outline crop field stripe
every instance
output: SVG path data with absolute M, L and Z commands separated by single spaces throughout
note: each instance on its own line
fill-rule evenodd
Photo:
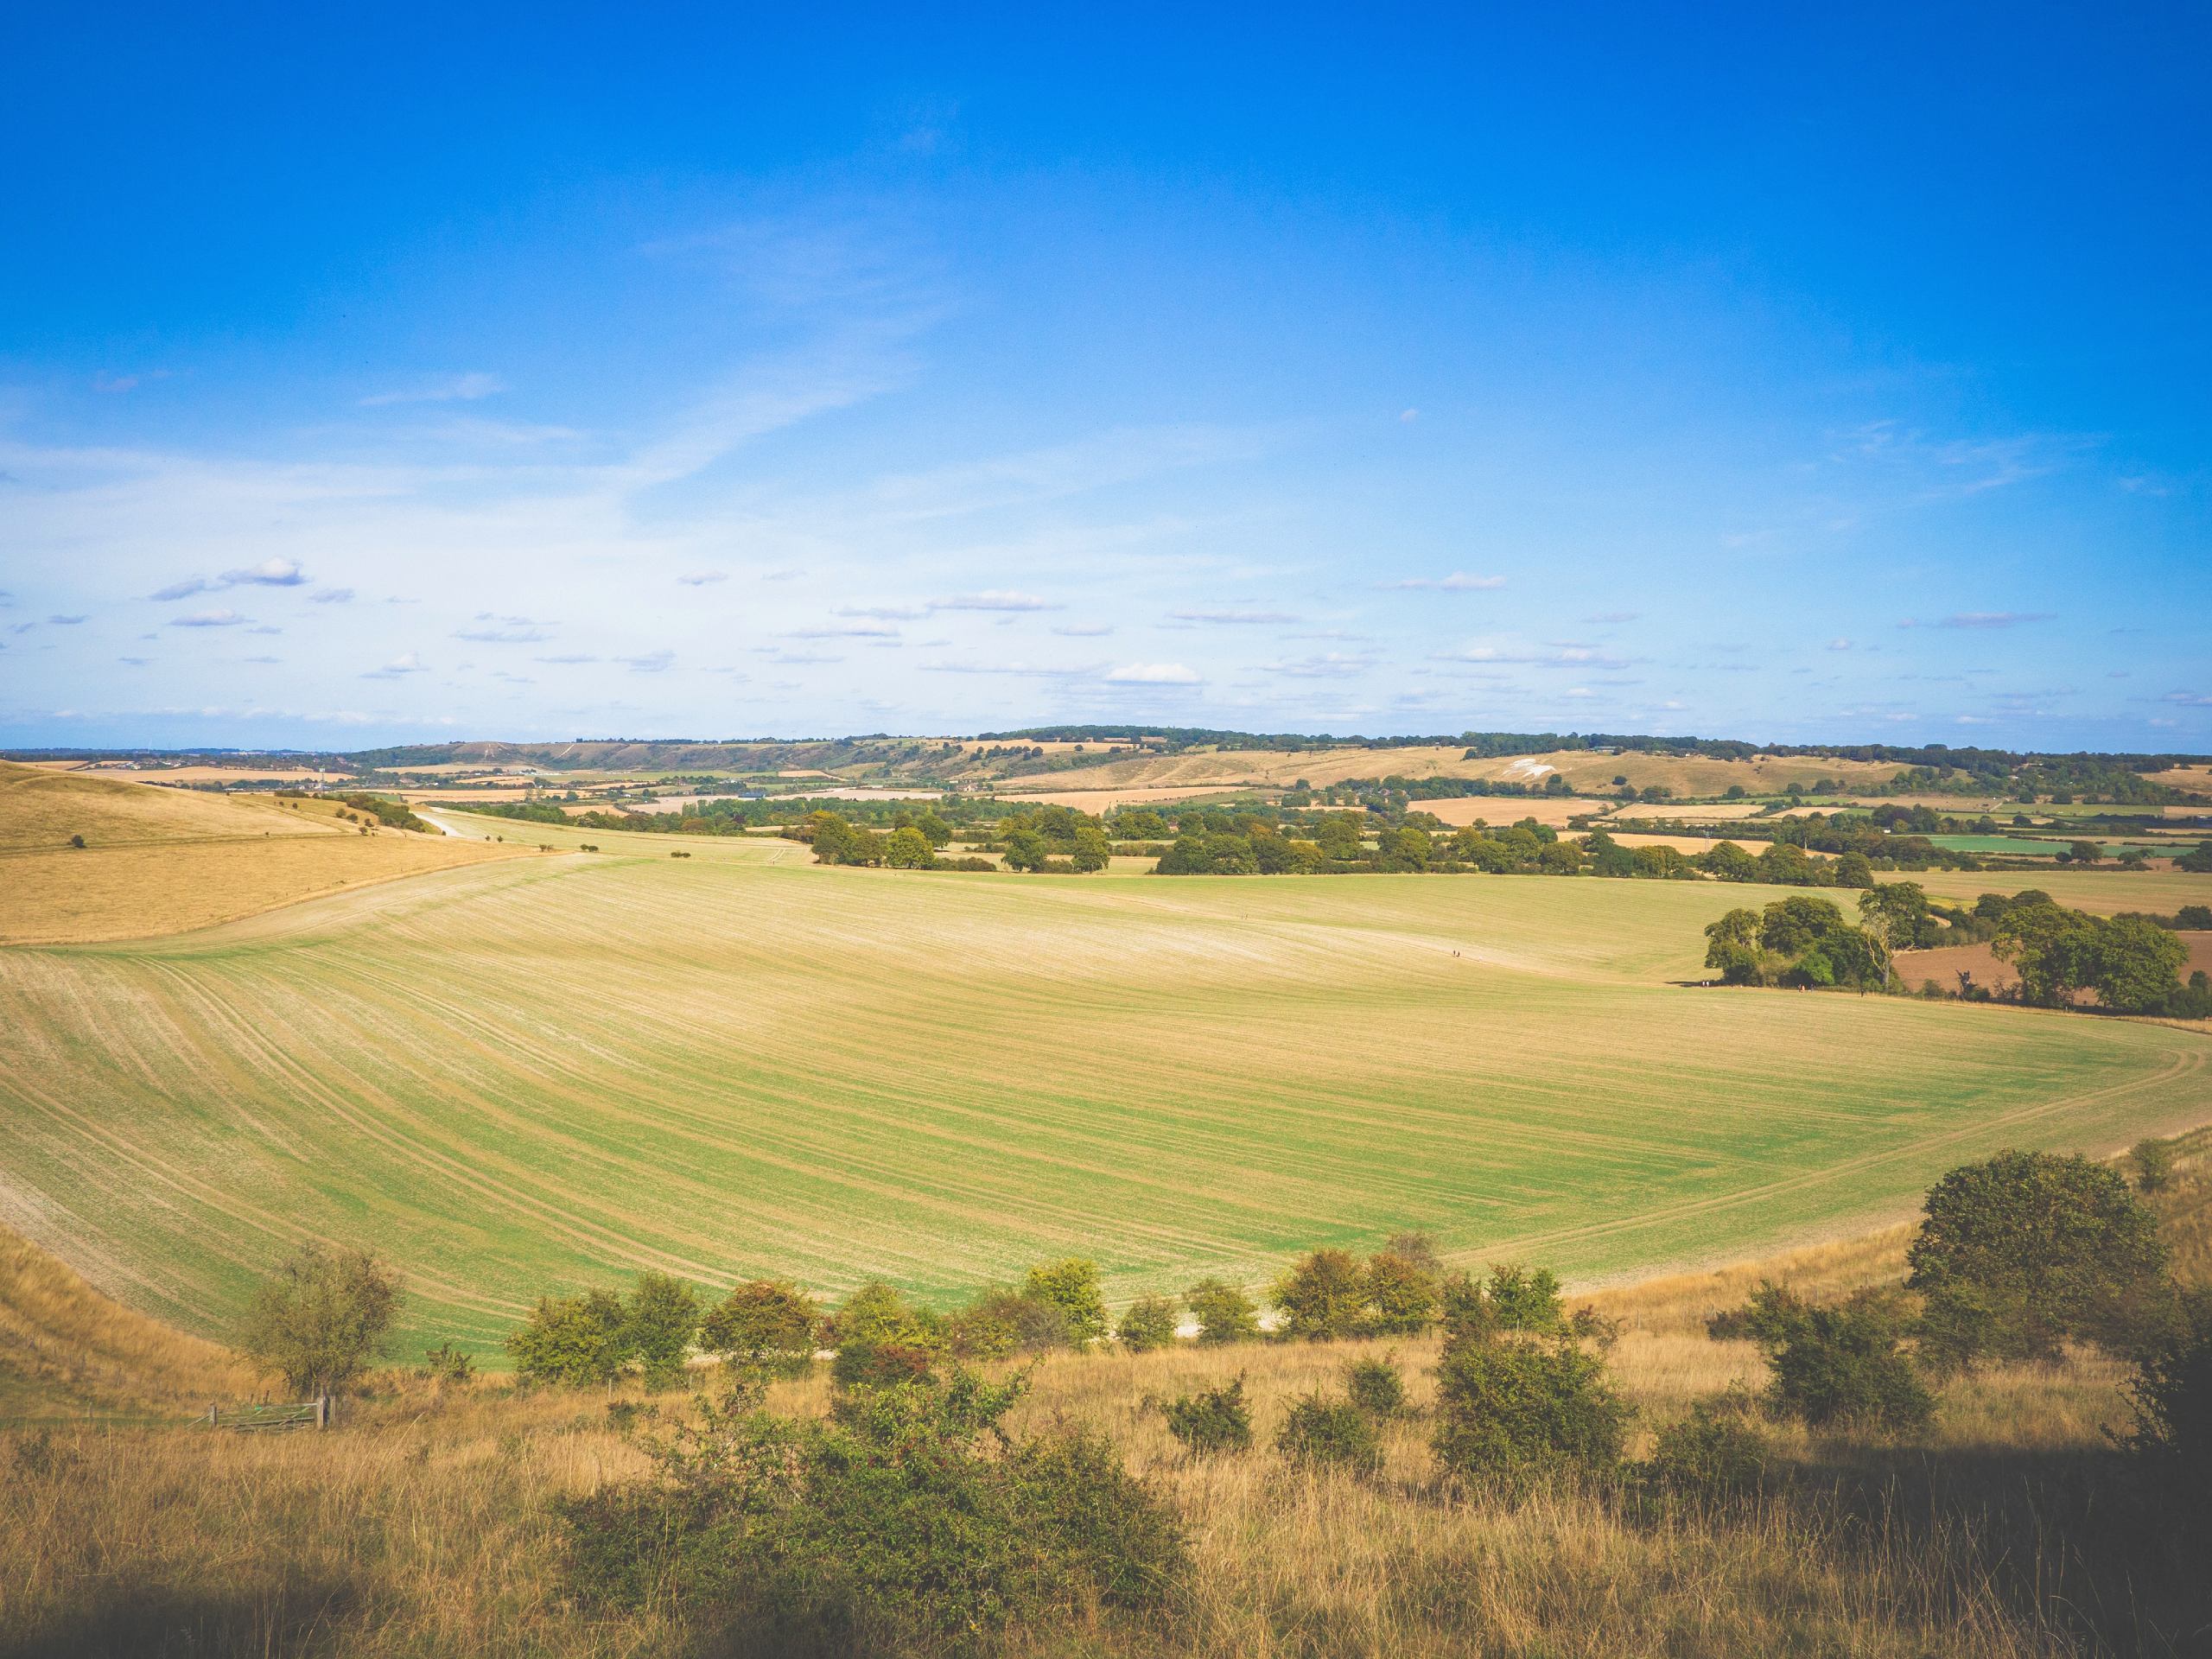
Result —
M 609 833 L 607 855 L 482 863 L 169 941 L 0 952 L 0 1132 L 22 1140 L 0 1205 L 85 1264 L 205 1328 L 223 1323 L 277 1241 L 311 1235 L 377 1243 L 410 1273 L 411 1335 L 485 1347 L 535 1294 L 654 1264 L 709 1285 L 772 1270 L 832 1293 L 874 1274 L 941 1298 L 1060 1253 L 1096 1255 L 1117 1296 L 1216 1271 L 1249 1279 L 1313 1243 L 1370 1244 L 1395 1224 L 1427 1225 L 1461 1260 L 1541 1249 L 1573 1273 L 1678 1260 L 1897 1207 L 1939 1160 L 2017 1137 L 2107 1146 L 2202 1111 L 2202 1038 L 2146 1026 L 1879 999 L 1690 990 L 1704 920 L 1762 890 L 1497 879 L 1275 881 L 1035 880 L 823 870 L 766 842 L 702 844 L 689 861 Z

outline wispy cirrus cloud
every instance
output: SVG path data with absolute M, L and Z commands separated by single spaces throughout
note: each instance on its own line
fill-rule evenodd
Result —
M 1297 615 L 1282 612 L 1262 609 L 1228 608 L 1224 609 L 1177 609 L 1167 613 L 1171 620 L 1196 625 L 1234 626 L 1294 624 L 1300 620 Z
M 404 385 L 360 397 L 359 406 L 370 408 L 406 404 L 474 401 L 506 391 L 505 383 L 498 376 L 483 371 L 416 378 Z
M 1194 686 L 1204 683 L 1204 677 L 1185 664 L 1179 663 L 1144 663 L 1139 662 L 1115 668 L 1105 675 L 1106 682 L 1116 684 L 1170 685 Z
M 1506 587 L 1506 578 L 1501 575 L 1476 575 L 1463 572 L 1455 572 L 1440 578 L 1414 577 L 1373 584 L 1380 591 L 1407 591 L 1410 590 L 1450 592 L 1492 591 Z
M 173 627 L 194 628 L 212 628 L 238 626 L 247 622 L 249 619 L 232 609 L 215 609 L 191 613 L 170 619 L 168 625 Z
M 929 608 L 935 611 L 957 611 L 1025 613 L 1052 611 L 1064 608 L 1063 605 L 1033 594 L 1012 589 L 988 589 L 979 592 L 931 599 L 928 602 Z
M 543 625 L 523 616 L 502 616 L 486 612 L 477 613 L 469 625 L 455 631 L 454 638 L 473 642 L 512 644 L 541 643 L 550 638 Z

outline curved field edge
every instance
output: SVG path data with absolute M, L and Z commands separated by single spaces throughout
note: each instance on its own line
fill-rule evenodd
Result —
M 222 1330 L 270 1258 L 307 1236 L 372 1244 L 405 1268 L 414 1291 L 408 1339 L 490 1347 L 536 1294 L 655 1266 L 712 1285 L 773 1272 L 833 1294 L 872 1274 L 942 1300 L 1058 1254 L 1096 1255 L 1116 1297 L 1213 1273 L 1262 1280 L 1296 1250 L 1421 1226 L 1462 1259 L 1540 1258 L 1584 1281 L 1745 1255 L 1903 1215 L 1942 1168 L 2005 1143 L 2103 1150 L 2208 1116 L 2204 1037 L 2152 1025 L 1879 998 L 1705 990 L 1671 982 L 1694 975 L 1702 922 L 1761 889 L 1529 880 L 1033 880 L 817 868 L 774 842 L 703 844 L 674 861 L 664 837 L 605 837 L 600 856 L 506 861 L 340 896 L 168 941 L 0 953 L 0 1216 L 129 1303 L 195 1331 Z

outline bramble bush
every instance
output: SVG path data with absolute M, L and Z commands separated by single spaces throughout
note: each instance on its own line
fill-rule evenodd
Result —
M 1122 1345 L 1133 1353 L 1147 1352 L 1173 1345 L 1177 1337 L 1178 1306 L 1172 1299 L 1154 1294 L 1139 1298 L 1125 1313 L 1116 1333 Z
M 1868 1288 L 1833 1305 L 1812 1305 L 1785 1287 L 1762 1281 L 1745 1307 L 1716 1315 L 1707 1324 L 1714 1340 L 1749 1339 L 1760 1345 L 1770 1370 L 1767 1404 L 1777 1415 L 1792 1417 L 1815 1428 L 1847 1427 L 1874 1433 L 1905 1433 L 1924 1427 L 1933 1414 L 1934 1400 L 1901 1344 L 1914 1325 L 1901 1297 L 1894 1290 Z
M 1199 1325 L 1198 1342 L 1203 1345 L 1218 1345 L 1257 1340 L 1260 1335 L 1256 1306 L 1243 1291 L 1218 1279 L 1206 1279 L 1193 1286 L 1186 1294 L 1184 1301 Z
M 1631 1408 L 1615 1389 L 1601 1358 L 1586 1352 L 1571 1336 L 1535 1338 L 1471 1323 L 1448 1338 L 1439 1363 L 1437 1421 L 1432 1444 L 1444 1470 L 1461 1477 L 1521 1476 L 1557 1470 L 1604 1471 L 1618 1464 Z
M 989 1650 L 1016 1633 L 1037 1634 L 1097 1610 L 1141 1618 L 1164 1608 L 1188 1570 L 1181 1524 L 1157 1494 L 1126 1472 L 1112 1443 L 1084 1433 L 1013 1437 L 1002 1421 L 1028 1387 L 1026 1374 L 997 1386 L 961 1372 L 944 1383 L 855 1389 L 839 1395 L 828 1421 L 782 1419 L 760 1408 L 758 1386 L 741 1389 L 662 1440 L 639 1442 L 655 1465 L 652 1476 L 560 1502 L 569 1584 L 582 1601 L 616 1609 L 672 1608 L 712 1646 L 785 1653 L 961 1655 Z
M 1738 1388 L 1694 1403 L 1690 1416 L 1662 1427 L 1656 1435 L 1653 1454 L 1643 1466 L 1643 1477 L 1660 1486 L 1675 1491 L 1717 1496 L 1756 1490 L 1765 1479 L 1770 1454 L 1769 1441 L 1752 1420 L 1759 1402 L 1746 1390 Z
M 1373 1417 L 1384 1420 L 1402 1414 L 1406 1409 L 1406 1391 L 1403 1374 L 1392 1356 L 1357 1360 L 1348 1364 L 1345 1370 L 1347 1395 L 1354 1406 Z
M 1332 1400 L 1315 1391 L 1296 1400 L 1278 1431 L 1275 1444 L 1278 1453 L 1291 1463 L 1312 1468 L 1341 1468 L 1357 1475 L 1371 1476 L 1381 1470 L 1382 1452 L 1374 1420 L 1349 1399 Z
M 1254 1439 L 1242 1375 L 1228 1384 L 1189 1394 L 1165 1402 L 1162 1408 L 1170 1433 L 1192 1457 L 1248 1451 Z

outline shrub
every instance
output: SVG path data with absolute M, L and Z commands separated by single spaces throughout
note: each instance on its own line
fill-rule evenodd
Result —
M 1785 1287 L 1762 1281 L 1745 1308 L 1714 1317 L 1707 1329 L 1716 1339 L 1750 1338 L 1764 1351 L 1771 1376 L 1767 1398 L 1770 1409 L 1817 1428 L 1841 1425 L 1895 1433 L 1923 1427 L 1932 1414 L 1934 1402 L 1900 1344 L 1910 1323 L 1895 1291 L 1863 1289 L 1838 1305 L 1811 1305 Z
M 669 1604 L 707 1636 L 709 1647 L 774 1652 L 972 1653 L 1097 1610 L 1142 1613 L 1162 1606 L 1187 1568 L 1186 1546 L 1172 1510 L 1127 1471 L 1111 1443 L 1084 1434 L 1013 1438 L 1001 1421 L 1027 1388 L 1026 1376 L 995 1387 L 963 1373 L 941 1386 L 912 1384 L 840 1396 L 828 1421 L 781 1419 L 760 1409 L 755 1389 L 678 1427 L 669 1442 L 646 1445 L 656 1475 L 561 1503 L 570 1587 L 585 1601 L 627 1609 Z
M 670 1275 L 650 1271 L 640 1274 L 624 1309 L 624 1344 L 639 1363 L 645 1388 L 656 1392 L 675 1388 L 684 1381 L 689 1354 L 701 1320 L 697 1294 L 691 1286 Z
M 2173 1155 L 2171 1143 L 2153 1138 L 2139 1141 L 2131 1151 L 2130 1159 L 2134 1169 L 2136 1190 L 2147 1195 L 2165 1192 L 2172 1183 Z
M 1558 1469 L 1605 1470 L 1618 1464 L 1631 1408 L 1615 1392 L 1602 1362 L 1572 1342 L 1475 1334 L 1450 1338 L 1440 1363 L 1434 1451 L 1446 1471 L 1465 1477 L 1517 1476 Z
M 1517 1264 L 1493 1265 L 1484 1292 L 1499 1329 L 1544 1334 L 1557 1334 L 1566 1329 L 1566 1315 L 1560 1301 L 1559 1281 L 1548 1268 L 1528 1268 Z
M 1432 1255 L 1427 1262 L 1387 1249 L 1370 1258 L 1367 1268 L 1366 1300 L 1369 1307 L 1368 1325 L 1376 1333 L 1386 1335 L 1414 1335 L 1424 1331 L 1436 1320 L 1439 1298 L 1438 1278 Z
M 945 1345 L 938 1324 L 909 1307 L 889 1285 L 873 1281 L 858 1287 L 828 1324 L 828 1334 L 836 1351 L 832 1370 L 834 1382 L 843 1387 L 885 1387 L 931 1382 L 933 1363 Z
M 1755 1401 L 1745 1392 L 1732 1390 L 1695 1403 L 1689 1416 L 1659 1430 L 1652 1457 L 1643 1468 L 1647 1478 L 1670 1490 L 1723 1495 L 1756 1489 L 1764 1481 L 1769 1458 L 1769 1443 L 1751 1419 Z
M 1260 1334 L 1256 1307 L 1243 1291 L 1218 1279 L 1209 1279 L 1194 1285 L 1185 1295 L 1185 1302 L 1199 1325 L 1198 1342 L 1205 1345 L 1217 1345 L 1256 1340 Z
M 1108 1320 L 1095 1262 L 1082 1258 L 1071 1258 L 1054 1263 L 1034 1266 L 1029 1271 L 1023 1294 L 1031 1300 L 1058 1310 L 1064 1316 L 1068 1340 L 1078 1345 L 1107 1336 Z
M 1906 1286 L 1927 1296 L 1923 1350 L 1939 1367 L 1966 1365 L 1981 1357 L 2051 1360 L 2069 1336 L 2125 1350 L 2162 1295 L 2165 1253 L 2151 1216 L 2116 1171 L 2079 1156 L 2010 1151 L 1948 1173 L 1928 1193 L 1921 1230 L 1907 1255 L 1912 1271 Z
M 516 1363 L 518 1377 L 526 1384 L 575 1387 L 611 1383 L 629 1360 L 624 1312 L 618 1296 L 602 1289 L 579 1295 L 541 1298 L 530 1317 L 505 1339 L 505 1347 Z
M 1406 1408 L 1406 1391 L 1402 1372 L 1392 1357 L 1357 1360 L 1346 1366 L 1347 1395 L 1354 1406 L 1376 1418 L 1390 1418 L 1402 1414 Z
M 383 1345 L 397 1314 L 402 1288 L 399 1276 L 367 1251 L 334 1252 L 308 1243 L 284 1259 L 256 1292 L 239 1335 L 241 1350 L 264 1369 L 280 1376 L 292 1393 L 302 1395 L 336 1392 L 358 1379 Z
M 1173 1300 L 1154 1294 L 1139 1298 L 1122 1316 L 1117 1332 L 1120 1342 L 1132 1352 L 1141 1353 L 1173 1345 L 1177 1338 L 1178 1308 Z
M 1330 1400 L 1317 1392 L 1296 1400 L 1278 1432 L 1275 1442 L 1276 1452 L 1291 1463 L 1311 1467 L 1336 1467 L 1369 1477 L 1379 1471 L 1382 1454 L 1373 1419 L 1349 1400 Z
M 738 1284 L 703 1318 L 699 1332 L 700 1346 L 734 1367 L 774 1374 L 794 1375 L 806 1368 L 814 1352 L 818 1318 L 812 1296 L 785 1281 L 756 1280 Z
M 1248 1451 L 1253 1438 L 1242 1375 L 1230 1384 L 1187 1395 L 1166 1402 L 1163 1408 L 1170 1433 L 1194 1457 Z
M 2136 1421 L 2127 1442 L 2189 1519 L 2199 1525 L 2212 1523 L 2212 1293 L 2199 1289 L 2189 1294 L 2171 1327 L 2147 1343 L 2138 1358 L 2129 1392 Z
M 1355 1334 L 1363 1325 L 1367 1296 L 1367 1278 L 1356 1257 L 1341 1249 L 1325 1249 L 1312 1252 L 1277 1281 L 1271 1294 L 1282 1314 L 1281 1331 L 1288 1337 L 1314 1341 L 1342 1338 Z
M 1061 1308 L 1023 1291 L 1001 1287 L 986 1291 L 945 1321 L 944 1335 L 950 1351 L 962 1358 L 1001 1359 L 1017 1353 L 1033 1354 L 1070 1346 L 1071 1339 L 1067 1317 Z
M 425 1351 L 420 1374 L 428 1380 L 442 1383 L 466 1383 L 474 1376 L 474 1362 L 471 1355 L 447 1342 Z

